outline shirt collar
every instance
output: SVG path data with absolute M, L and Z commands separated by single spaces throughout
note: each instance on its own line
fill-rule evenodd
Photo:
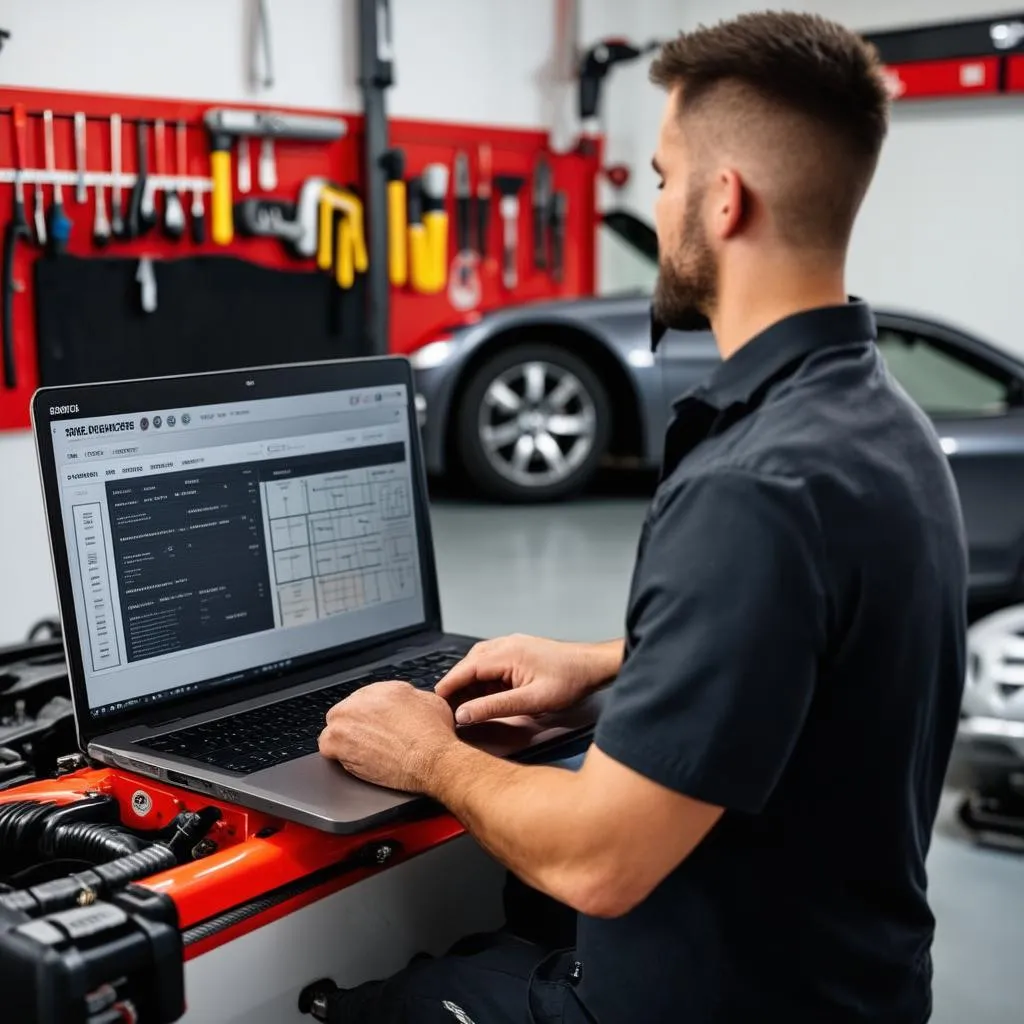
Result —
M 748 402 L 758 390 L 791 363 L 818 349 L 876 340 L 877 328 L 871 308 L 861 299 L 852 298 L 844 305 L 821 307 L 793 314 L 775 323 L 754 337 L 718 366 L 706 383 L 689 392 L 679 402 L 693 396 L 721 409 L 733 404 Z

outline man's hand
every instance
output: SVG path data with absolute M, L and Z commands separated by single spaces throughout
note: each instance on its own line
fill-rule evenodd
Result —
M 402 682 L 382 682 L 363 687 L 328 711 L 326 727 L 318 738 L 321 755 L 338 760 L 346 770 L 364 780 L 383 786 L 408 792 L 423 793 L 437 759 L 450 744 L 457 743 L 452 713 L 446 701 L 429 692 L 424 692 Z
M 477 643 L 465 658 L 437 684 L 436 693 L 457 706 L 456 719 L 460 725 L 519 715 L 537 715 L 567 709 L 616 676 L 622 661 L 622 641 L 615 641 L 605 644 L 576 644 L 518 635 Z

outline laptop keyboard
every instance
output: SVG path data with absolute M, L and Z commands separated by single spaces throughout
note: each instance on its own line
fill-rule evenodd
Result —
M 140 741 L 138 745 L 157 752 L 189 758 L 231 771 L 249 773 L 273 766 L 317 751 L 319 734 L 324 727 L 326 712 L 334 705 L 364 686 L 377 681 L 401 680 L 423 689 L 431 689 L 463 656 L 449 651 L 439 651 L 393 665 L 381 666 L 364 676 L 346 680 L 323 689 L 301 694 L 251 710 Z

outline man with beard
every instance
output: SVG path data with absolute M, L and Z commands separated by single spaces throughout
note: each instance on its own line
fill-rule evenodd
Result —
M 954 485 L 934 431 L 885 371 L 868 306 L 845 296 L 844 267 L 853 222 L 873 174 L 887 126 L 887 95 L 875 55 L 857 36 L 819 17 L 759 13 L 679 36 L 655 60 L 651 78 L 668 93 L 654 164 L 661 186 L 656 216 L 662 265 L 653 308 L 657 322 L 678 329 L 709 319 L 724 361 L 707 383 L 681 398 L 667 436 L 662 477 L 643 531 L 627 612 L 625 641 L 591 646 L 515 637 L 480 644 L 430 695 L 391 682 L 362 690 L 330 711 L 320 750 L 363 778 L 441 800 L 491 853 L 528 884 L 579 911 L 576 949 L 560 955 L 507 936 L 438 960 L 418 960 L 397 977 L 337 995 L 336 1021 L 459 1021 L 742 1022 L 919 1024 L 930 1016 L 932 917 L 926 897 L 925 859 L 958 713 L 964 666 L 965 552 Z M 593 744 L 579 772 L 504 763 L 460 742 L 453 724 L 564 708 L 608 686 Z

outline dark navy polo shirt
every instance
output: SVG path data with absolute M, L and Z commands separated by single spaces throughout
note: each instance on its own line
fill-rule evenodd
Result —
M 726 809 L 710 835 L 640 906 L 619 919 L 580 918 L 581 994 L 602 1024 L 634 1022 L 828 1024 L 920 1024 L 930 1013 L 932 917 L 926 897 L 925 859 L 956 725 L 964 673 L 966 558 L 961 518 L 952 477 L 931 424 L 891 378 L 876 346 L 874 318 L 866 305 L 856 302 L 793 315 L 764 331 L 721 365 L 708 384 L 682 398 L 668 432 L 664 470 L 642 536 L 628 607 L 626 657 L 595 735 L 603 752 L 666 788 Z

